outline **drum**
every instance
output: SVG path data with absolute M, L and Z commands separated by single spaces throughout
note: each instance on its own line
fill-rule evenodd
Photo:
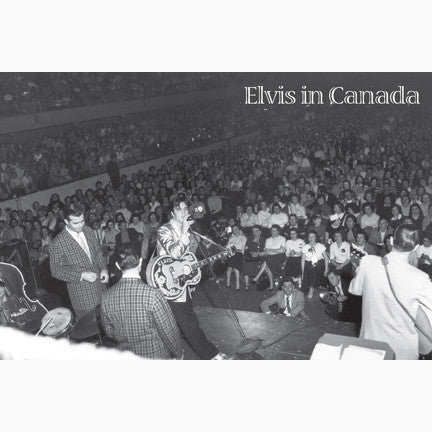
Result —
M 51 310 L 43 317 L 42 322 L 42 327 L 50 320 L 52 321 L 41 331 L 44 335 L 56 338 L 60 338 L 62 337 L 69 338 L 71 330 L 74 324 L 74 319 L 72 313 L 69 309 L 60 307 Z

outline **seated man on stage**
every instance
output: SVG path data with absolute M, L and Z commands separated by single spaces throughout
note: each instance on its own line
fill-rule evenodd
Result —
M 278 291 L 272 296 L 261 303 L 260 306 L 261 311 L 266 314 L 271 314 L 271 306 L 277 305 L 278 312 L 282 313 L 287 316 L 294 318 L 299 316 L 303 318 L 308 318 L 304 311 L 305 303 L 305 298 L 303 292 L 298 289 L 295 280 L 290 277 L 286 277 L 283 283 L 282 290 Z
M 118 251 L 116 265 L 122 272 L 122 279 L 107 291 L 102 300 L 101 309 L 102 324 L 107 335 L 118 343 L 118 349 L 131 351 L 137 355 L 147 358 L 159 359 L 182 358 L 182 351 L 180 334 L 173 315 L 164 297 L 160 290 L 145 284 L 140 277 L 142 259 L 132 244 L 121 245 Z
M 212 342 L 209 341 L 200 327 L 198 319 L 193 309 L 192 300 L 192 289 L 188 286 L 177 300 L 167 300 L 176 320 L 177 324 L 186 340 L 198 356 L 202 359 L 210 359 L 221 360 L 228 359 L 226 355 L 219 352 Z M 171 204 L 171 213 L 172 219 L 157 230 L 157 256 L 168 255 L 177 260 L 178 260 L 189 250 L 192 238 L 190 227 L 195 221 L 188 219 L 189 213 L 187 204 L 183 200 L 174 199 Z

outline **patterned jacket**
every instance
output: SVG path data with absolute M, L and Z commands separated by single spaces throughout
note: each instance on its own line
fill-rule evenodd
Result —
M 102 324 L 105 330 L 106 334 L 118 342 L 118 348 L 122 350 L 129 350 L 140 356 L 156 359 L 167 359 L 173 357 L 180 358 L 182 349 L 180 335 L 175 319 L 167 302 L 159 289 L 147 285 L 139 278 L 122 278 L 119 282 L 109 289 L 103 297 L 101 308 Z
M 106 263 L 103 257 L 101 248 L 92 229 L 84 225 L 83 230 L 91 255 L 91 262 L 82 248 L 65 228 L 53 241 L 50 245 L 50 268 L 52 276 L 67 283 L 67 287 L 69 295 L 75 313 L 78 319 L 101 303 L 102 294 L 106 289 L 105 285 L 100 282 L 99 276 L 102 270 L 106 269 Z M 92 283 L 80 280 L 82 272 L 94 272 L 98 274 L 96 281 Z

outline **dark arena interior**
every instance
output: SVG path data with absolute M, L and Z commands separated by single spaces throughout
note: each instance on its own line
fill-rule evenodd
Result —
M 432 115 L 430 73 L 1 73 L 0 78 L 0 333 L 0 358 L 81 358 L 228 359 L 318 359 L 338 355 L 406 359 L 431 359 L 432 278 Z M 397 336 L 388 328 L 399 328 Z

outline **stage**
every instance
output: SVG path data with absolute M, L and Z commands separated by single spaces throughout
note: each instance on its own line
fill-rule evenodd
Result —
M 309 359 L 315 345 L 320 337 L 325 333 L 329 333 L 350 336 L 355 336 L 355 325 L 351 323 L 338 322 L 325 315 L 318 319 L 311 317 L 307 321 L 289 318 L 283 315 L 268 315 L 260 313 L 245 311 L 236 311 L 241 325 L 247 338 L 261 338 L 268 347 L 259 349 L 254 357 L 272 360 L 302 360 Z M 201 327 L 209 339 L 223 352 L 237 359 L 241 359 L 235 353 L 236 348 L 242 340 L 241 335 L 235 324 L 234 318 L 228 309 L 198 306 L 194 308 L 200 321 Z M 194 352 L 185 343 L 185 359 L 198 359 Z

